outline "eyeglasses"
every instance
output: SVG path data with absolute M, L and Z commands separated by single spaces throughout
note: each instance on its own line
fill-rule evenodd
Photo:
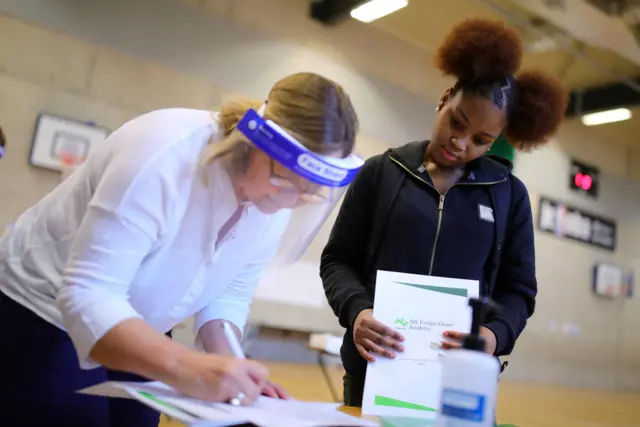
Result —
M 330 194 L 323 194 L 324 190 L 328 190 L 327 187 L 321 186 L 310 182 L 301 177 L 295 177 L 298 179 L 288 178 L 277 173 L 274 160 L 270 158 L 270 183 L 280 189 L 284 194 L 298 197 L 302 202 L 315 204 L 324 203 L 330 199 Z

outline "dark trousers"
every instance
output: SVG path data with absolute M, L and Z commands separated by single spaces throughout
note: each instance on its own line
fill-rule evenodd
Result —
M 346 373 L 343 378 L 343 398 L 345 406 L 361 407 L 362 405 L 363 396 L 365 379 L 364 375 L 360 376 Z
M 100 368 L 89 370 L 80 370 L 75 350 L 69 337 L 65 332 L 50 324 L 0 292 L 0 424 L 10 427 L 158 427 L 160 416 L 158 412 L 131 399 L 112 399 L 76 394 L 77 390 L 106 381 L 147 381 L 147 379 L 131 374 Z

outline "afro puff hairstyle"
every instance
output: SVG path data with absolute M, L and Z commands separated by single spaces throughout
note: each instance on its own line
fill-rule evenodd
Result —
M 455 77 L 458 81 L 454 88 L 463 87 L 470 82 L 489 86 L 494 85 L 498 87 L 507 79 L 515 75 L 516 95 L 513 102 L 507 106 L 509 120 L 504 134 L 514 147 L 525 152 L 545 144 L 558 128 L 562 122 L 568 102 L 568 95 L 561 82 L 552 75 L 539 71 L 524 71 L 516 74 L 519 70 L 523 53 L 523 44 L 520 36 L 516 30 L 499 21 L 479 19 L 469 19 L 458 23 L 448 34 L 436 53 L 436 65 L 444 74 Z

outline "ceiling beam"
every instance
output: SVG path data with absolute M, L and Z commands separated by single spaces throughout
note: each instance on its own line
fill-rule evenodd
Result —
M 326 25 L 334 25 L 349 17 L 351 10 L 363 4 L 368 2 L 368 0 L 311 0 L 310 15 L 312 18 L 321 22 Z
M 631 88 L 625 83 L 614 83 L 611 84 L 574 91 L 570 94 L 570 99 L 566 114 L 567 117 L 572 117 L 590 113 L 618 108 L 640 106 L 640 92 Z M 640 78 L 636 78 L 635 81 L 640 85 Z

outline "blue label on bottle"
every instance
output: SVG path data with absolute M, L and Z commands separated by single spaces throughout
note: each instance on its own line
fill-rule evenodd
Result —
M 442 396 L 442 404 L 441 413 L 446 416 L 460 419 L 468 421 L 480 423 L 484 421 L 484 416 L 486 400 L 484 395 L 453 389 L 444 389 Z

